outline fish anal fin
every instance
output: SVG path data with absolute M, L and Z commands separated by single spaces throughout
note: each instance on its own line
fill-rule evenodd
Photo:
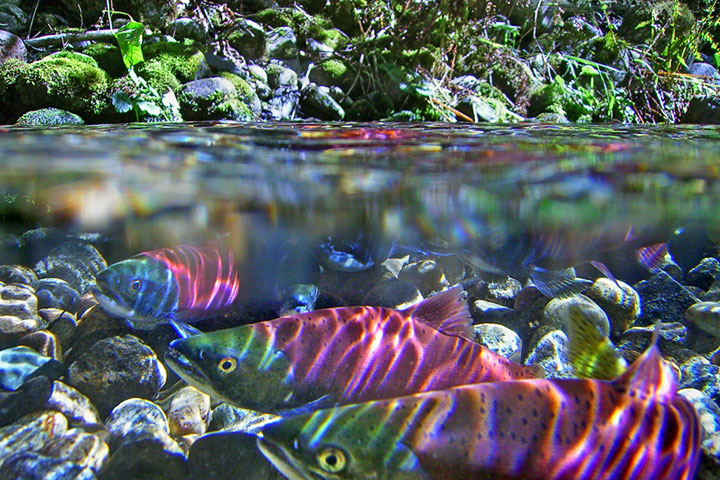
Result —
M 568 297 L 581 292 L 591 285 L 593 282 L 589 280 L 573 276 L 562 272 L 535 267 L 530 276 L 534 284 L 541 293 L 550 298 L 564 297 Z
M 448 335 L 474 340 L 474 332 L 472 326 L 472 318 L 466 301 L 460 297 L 463 291 L 462 286 L 458 285 L 449 289 L 427 298 L 403 311 L 415 320 L 430 326 Z

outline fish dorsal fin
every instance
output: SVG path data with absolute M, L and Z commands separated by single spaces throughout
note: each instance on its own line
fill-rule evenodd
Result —
M 637 358 L 623 374 L 613 381 L 614 385 L 626 387 L 627 392 L 634 392 L 635 396 L 641 399 L 672 399 L 676 395 L 677 387 L 677 378 L 672 368 L 663 358 L 657 343 L 660 329 L 659 322 L 655 328 L 650 346 Z
M 472 318 L 466 302 L 460 297 L 463 291 L 462 286 L 458 285 L 424 300 L 402 311 L 415 320 L 430 326 L 448 335 L 474 340 L 474 332 L 472 326 Z
M 651 273 L 654 273 L 661 268 L 665 260 L 665 258 L 668 252 L 668 243 L 661 243 L 639 248 L 635 251 L 635 255 L 638 261 L 645 269 Z

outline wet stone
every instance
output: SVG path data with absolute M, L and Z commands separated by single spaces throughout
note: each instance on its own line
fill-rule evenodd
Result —
M 72 425 L 93 425 L 101 423 L 101 419 L 96 409 L 87 397 L 75 389 L 60 381 L 55 380 L 52 385 L 51 394 L 46 403 L 45 408 L 56 410 L 64 414 L 64 415 Z
M 545 370 L 547 379 L 565 375 L 571 369 L 567 355 L 567 337 L 564 332 L 557 330 L 553 330 L 542 337 L 534 348 L 530 352 L 525 362 L 528 365 L 538 364 Z
M 97 478 L 93 470 L 86 466 L 70 461 L 64 460 L 34 452 L 20 452 L 11 456 L 4 461 L 0 473 L 0 480 L 15 480 L 19 479 L 28 480 L 94 480 Z
M 716 403 L 720 402 L 720 367 L 716 365 L 691 362 L 692 363 L 682 365 L 681 369 L 682 375 L 682 379 L 678 388 L 693 388 L 699 390 L 710 398 Z
M 123 438 L 133 431 L 148 429 L 169 433 L 169 427 L 168 420 L 163 410 L 157 404 L 141 398 L 131 398 L 124 401 L 115 407 L 109 415 L 106 421 L 106 425 L 111 437 L 111 444 L 116 445 L 122 442 Z
M 56 379 L 65 373 L 65 368 L 63 364 L 49 357 L 41 355 L 36 351 L 26 346 L 18 346 L 0 351 L 0 387 L 6 390 L 10 390 L 14 391 L 21 387 L 25 381 L 36 376 L 45 376 L 51 379 Z
M 502 325 L 489 323 L 483 323 L 474 326 L 475 336 L 475 341 L 485 346 L 494 352 L 502 356 L 510 359 L 516 362 L 520 362 L 522 353 L 522 341 L 518 335 L 508 328 Z
M 687 399 L 693 406 L 698 414 L 702 428 L 703 434 L 701 445 L 703 452 L 713 458 L 716 462 L 720 463 L 720 408 L 712 399 L 702 392 L 696 389 L 688 388 L 678 389 L 678 394 Z
M 11 392 L 6 392 L 0 391 L 0 427 L 5 426 L 24 416 L 37 410 L 43 409 L 51 395 L 52 391 L 52 381 L 45 377 L 36 377 L 26 381 L 17 391 Z
M 41 454 L 61 460 L 69 461 L 81 466 L 89 468 L 94 472 L 98 472 L 102 467 L 109 457 L 109 448 L 106 442 L 98 435 L 77 429 L 71 429 L 64 436 L 53 439 L 40 451 Z
M 512 308 L 492 302 L 484 300 L 476 300 L 473 304 L 471 311 L 473 318 L 473 323 L 477 324 L 488 323 L 498 323 L 503 325 L 507 325 L 511 323 L 512 317 L 516 312 Z
M 678 322 L 672 322 L 670 323 L 662 323 L 657 326 L 639 327 L 633 327 L 625 331 L 617 344 L 618 349 L 624 351 L 634 351 L 640 353 L 649 347 L 653 335 L 656 328 L 658 328 L 659 344 L 663 347 L 675 348 L 685 344 L 688 338 L 688 328 L 684 325 Z
M 274 29 L 267 35 L 266 48 L 266 53 L 269 58 L 280 59 L 292 59 L 297 57 L 298 55 L 297 39 L 291 27 L 279 27 Z
M 100 473 L 100 477 L 105 480 L 125 480 L 135 478 L 151 478 L 155 480 L 174 480 L 186 478 L 186 465 L 183 451 L 176 441 L 170 437 L 166 431 L 148 426 L 144 428 L 137 428 L 126 433 L 121 442 Z
M 408 307 L 424 299 L 416 286 L 409 282 L 401 280 L 393 279 L 381 283 L 377 285 L 369 291 L 367 293 L 358 304 L 376 306 L 386 307 L 400 310 Z
M 705 333 L 714 337 L 720 338 L 720 302 L 700 302 L 692 305 L 685 311 L 685 318 L 689 324 L 692 324 Z
M 720 279 L 720 263 L 715 257 L 709 257 L 703 259 L 699 264 L 688 272 L 686 280 L 687 285 L 695 286 L 707 291 L 714 282 Z
M 606 313 L 609 318 L 611 329 L 611 334 L 616 337 L 632 325 L 634 321 L 638 318 L 641 312 L 640 298 L 636 291 L 630 286 L 623 282 L 618 280 L 617 283 L 605 277 L 600 277 L 583 293 L 592 300 Z
M 155 398 L 160 389 L 165 383 L 167 376 L 165 369 L 151 349 L 135 336 L 125 335 L 101 340 L 94 345 L 69 366 L 67 378 L 69 384 L 88 396 L 101 414 L 105 414 L 122 401 L 130 397 Z
M 4 30 L 0 30 L 0 65 L 6 60 L 10 58 L 16 58 L 23 61 L 27 61 L 27 51 L 24 43 L 19 37 L 12 33 Z M 3 18 L 3 24 L 5 22 L 6 18 Z
M 298 77 L 296 72 L 289 68 L 276 64 L 270 64 L 267 68 L 268 85 L 273 89 L 286 88 L 297 89 Z
M 514 278 L 508 277 L 507 279 L 497 282 L 492 282 L 487 284 L 487 294 L 485 299 L 491 301 L 508 306 L 512 306 L 515 298 L 519 294 L 522 289 L 522 284 Z
M 60 343 L 65 346 L 70 346 L 74 334 L 77 327 L 77 321 L 75 315 L 62 309 L 52 308 L 39 309 L 38 313 L 47 326 L 48 331 L 55 335 Z
M 223 430 L 240 421 L 246 416 L 246 410 L 235 407 L 227 403 L 221 403 L 212 410 L 211 419 L 208 429 L 210 431 L 214 431 Z
M 257 447 L 255 435 L 239 432 L 217 432 L 204 435 L 199 438 L 193 443 L 188 456 L 188 480 L 223 480 L 227 479 L 272 480 L 280 480 L 284 478 L 264 457 Z
M 319 86 L 314 83 L 310 83 L 302 90 L 299 102 L 305 115 L 314 117 L 323 120 L 337 121 L 343 119 L 345 115 L 345 111 L 335 100 L 331 95 L 328 87 L 324 86 Z
M 18 284 L 0 284 L 0 347 L 7 346 L 12 346 L 19 338 L 28 333 L 31 333 L 39 329 L 41 325 L 41 321 L 37 313 L 37 300 L 34 293 L 30 287 Z
M 411 283 L 415 285 L 423 296 L 427 296 L 431 293 L 441 291 L 449 285 L 442 269 L 435 260 L 421 260 L 421 261 L 410 263 L 403 268 L 398 277 L 400 279 Z
M 74 312 L 80 299 L 80 295 L 67 281 L 57 278 L 43 278 L 32 283 L 32 286 L 35 290 L 39 308 L 54 308 Z
M 52 411 L 42 411 L 29 414 L 19 419 L 10 425 L 0 428 L 0 463 L 13 454 L 21 451 L 38 452 L 52 439 L 64 435 L 67 430 L 67 421 L 61 413 Z
M 660 271 L 647 280 L 642 281 L 635 285 L 635 289 L 640 296 L 642 307 L 642 313 L 638 319 L 637 323 L 642 326 L 653 325 L 656 321 L 667 322 L 683 319 L 685 310 L 691 305 L 700 301 L 679 283 L 664 271 Z
M 170 434 L 180 436 L 191 434 L 204 434 L 207 429 L 210 415 L 210 397 L 191 386 L 186 386 L 174 394 L 169 398 L 168 406 L 165 410 L 168 419 Z
M 607 336 L 610 332 L 610 324 L 606 314 L 594 301 L 582 294 L 578 294 L 567 298 L 556 298 L 551 300 L 545 307 L 543 324 L 557 328 L 566 329 L 568 314 L 568 309 L 575 306 L 582 310 L 588 320 L 593 323 L 603 335 Z
M 28 334 L 24 336 L 19 340 L 19 344 L 32 348 L 43 356 L 49 357 L 60 362 L 62 361 L 62 350 L 61 345 L 57 337 L 51 332 L 47 330 L 40 330 L 33 333 Z
M 28 285 L 37 280 L 37 276 L 33 270 L 27 267 L 20 265 L 0 265 L 0 282 L 7 283 L 5 284 L 18 283 Z
M 107 263 L 92 244 L 78 240 L 70 240 L 51 250 L 49 254 L 36 263 L 34 269 L 39 278 L 59 278 L 65 280 L 72 288 L 83 294 L 95 285 L 95 275 L 107 267 Z
M 132 328 L 122 319 L 111 315 L 107 313 L 99 306 L 95 305 L 87 310 L 78 320 L 76 329 L 69 346 L 72 346 L 72 351 L 67 353 L 66 358 L 67 362 L 72 362 L 84 353 L 88 351 L 96 342 L 108 338 L 133 333 Z

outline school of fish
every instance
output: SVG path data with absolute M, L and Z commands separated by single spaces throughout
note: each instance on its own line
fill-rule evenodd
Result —
M 165 361 L 181 378 L 215 398 L 242 407 L 281 415 L 280 419 L 263 427 L 256 440 L 261 453 L 288 479 L 419 479 L 692 480 L 699 461 L 701 430 L 697 412 L 678 392 L 674 371 L 663 359 L 655 342 L 628 368 L 606 336 L 577 309 L 569 309 L 569 354 L 579 379 L 544 379 L 541 367 L 518 365 L 474 342 L 469 311 L 458 285 L 401 311 L 379 307 L 342 307 L 294 313 L 273 320 L 206 333 L 176 326 L 227 310 L 239 292 L 239 275 L 231 254 L 207 247 L 182 246 L 146 252 L 113 265 L 99 274 L 95 295 L 104 310 L 127 319 L 135 328 L 151 328 L 164 321 L 175 325 L 182 338 L 170 342 Z

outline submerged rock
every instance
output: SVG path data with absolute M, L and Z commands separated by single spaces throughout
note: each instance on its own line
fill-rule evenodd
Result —
M 380 283 L 368 291 L 358 304 L 386 307 L 396 309 L 404 309 L 424 299 L 416 286 L 409 282 L 397 279 L 391 279 Z
M 70 125 L 84 125 L 85 123 L 81 117 L 67 110 L 51 107 L 28 111 L 19 117 L 16 124 L 20 126 L 47 126 Z
M 605 277 L 600 277 L 584 292 L 586 296 L 594 301 L 609 317 L 612 336 L 617 337 L 634 323 L 641 313 L 641 309 L 640 298 L 637 292 L 630 286 L 623 282 L 618 280 L 617 283 Z
M 702 428 L 703 434 L 701 443 L 701 447 L 704 453 L 713 459 L 716 465 L 720 465 L 720 408 L 712 399 L 702 392 L 696 389 L 690 388 L 678 389 L 678 394 L 687 399 L 693 406 L 698 414 Z
M 86 292 L 95 285 L 95 275 L 107 267 L 107 263 L 94 246 L 89 243 L 77 240 L 70 240 L 55 248 L 45 257 L 36 263 L 34 269 L 40 278 L 58 278 L 66 281 L 74 289 L 82 294 Z
M 165 433 L 169 433 L 169 426 L 167 417 L 161 408 L 153 402 L 140 398 L 130 398 L 117 405 L 111 412 L 106 421 L 106 425 L 111 437 L 111 445 L 118 445 L 130 432 L 145 429 L 161 431 Z
M 53 439 L 64 435 L 67 430 L 67 421 L 61 413 L 53 411 L 42 411 L 29 414 L 19 419 L 10 425 L 0 428 L 0 464 L 12 454 L 18 452 L 38 452 Z
M 210 397 L 204 393 L 191 386 L 186 386 L 171 396 L 167 401 L 168 405 L 165 409 L 169 424 L 169 430 L 172 435 L 183 436 L 183 435 L 194 434 L 202 435 L 206 432 L 211 412 L 210 407 Z
M 22 265 L 0 265 L 0 282 L 7 283 L 5 284 L 18 283 L 28 285 L 37 280 L 37 276 L 33 270 Z M 5 249 L 0 248 L 0 252 Z
M 52 393 L 52 381 L 45 377 L 36 377 L 26 381 L 17 391 L 11 392 L 4 392 L 0 391 L 0 427 L 7 425 L 28 414 L 41 409 L 45 406 Z
M 38 330 L 41 326 L 41 320 L 37 312 L 37 299 L 31 287 L 18 284 L 7 284 L 0 283 L 0 348 L 14 345 L 23 336 Z
M 31 348 L 24 346 L 19 346 L 0 351 L 0 387 L 6 390 L 10 390 L 14 391 L 21 387 L 25 381 L 36 376 L 44 376 L 54 380 L 65 373 L 65 368 L 63 364 L 49 357 L 40 354 Z
M 688 272 L 686 284 L 698 287 L 706 291 L 710 288 L 712 284 L 720 278 L 720 263 L 715 257 L 709 257 L 703 259 L 700 263 Z
M 47 330 L 39 330 L 39 331 L 28 334 L 24 336 L 19 340 L 19 344 L 29 347 L 43 356 L 48 357 L 60 362 L 62 361 L 62 348 L 58 339 L 53 333 Z
M 151 349 L 136 337 L 129 335 L 114 337 L 99 341 L 68 367 L 67 382 L 89 397 L 101 414 L 105 414 L 125 399 L 132 397 L 155 398 L 160 389 L 165 383 L 167 376 L 165 369 Z
M 535 364 L 539 365 L 545 370 L 547 378 L 552 378 L 566 375 L 571 369 L 567 355 L 567 337 L 564 332 L 557 330 L 553 330 L 543 336 L 530 352 L 525 362 L 526 364 L 531 365 Z
M 284 478 L 264 457 L 256 446 L 256 439 L 254 435 L 242 432 L 216 432 L 201 436 L 193 443 L 188 456 L 188 480 L 221 480 L 233 478 L 272 480 L 280 480 Z
M 101 423 L 101 419 L 96 408 L 85 395 L 73 388 L 60 381 L 56 380 L 52 384 L 50 395 L 45 403 L 45 407 L 60 412 L 67 418 L 71 425 L 95 425 Z
M 100 476 L 106 480 L 124 480 L 134 478 L 151 478 L 155 480 L 176 480 L 186 477 L 186 466 L 183 451 L 176 441 L 169 436 L 166 431 L 150 428 L 141 428 L 129 431 L 122 439 L 120 444 L 102 470 Z
M 423 296 L 427 296 L 434 292 L 438 292 L 449 286 L 449 282 L 446 278 L 442 268 L 435 260 L 423 260 L 411 263 L 405 266 L 399 273 L 398 278 L 411 283 L 416 286 Z
M 642 312 L 637 323 L 644 326 L 651 325 L 657 321 L 666 322 L 684 318 L 685 310 L 692 304 L 699 302 L 699 299 L 664 271 L 660 271 L 648 279 L 638 283 L 635 288 L 641 299 L 642 305 Z
M 80 293 L 67 282 L 59 278 L 42 278 L 32 283 L 32 287 L 35 289 L 38 302 L 38 307 L 42 309 L 47 308 L 59 309 L 65 311 L 75 311 L 75 308 L 80 298 Z
M 685 311 L 685 318 L 687 322 L 695 326 L 707 334 L 720 339 L 720 302 L 700 302 L 692 305 Z
M 485 346 L 496 353 L 519 363 L 521 359 L 522 351 L 522 341 L 517 334 L 505 326 L 491 323 L 482 323 L 474 326 L 475 336 L 475 341 Z
M 98 473 L 109 457 L 109 448 L 107 443 L 98 434 L 90 433 L 77 429 L 71 429 L 64 436 L 55 438 L 43 447 L 40 453 L 47 456 L 55 458 L 59 460 L 72 462 L 83 467 L 89 468 L 94 472 Z
M 2 464 L 2 468 L 0 471 L 0 480 L 15 480 L 19 479 L 28 480 L 94 480 L 97 478 L 94 471 L 89 467 L 70 461 L 34 452 L 23 451 L 13 455 L 6 459 Z

